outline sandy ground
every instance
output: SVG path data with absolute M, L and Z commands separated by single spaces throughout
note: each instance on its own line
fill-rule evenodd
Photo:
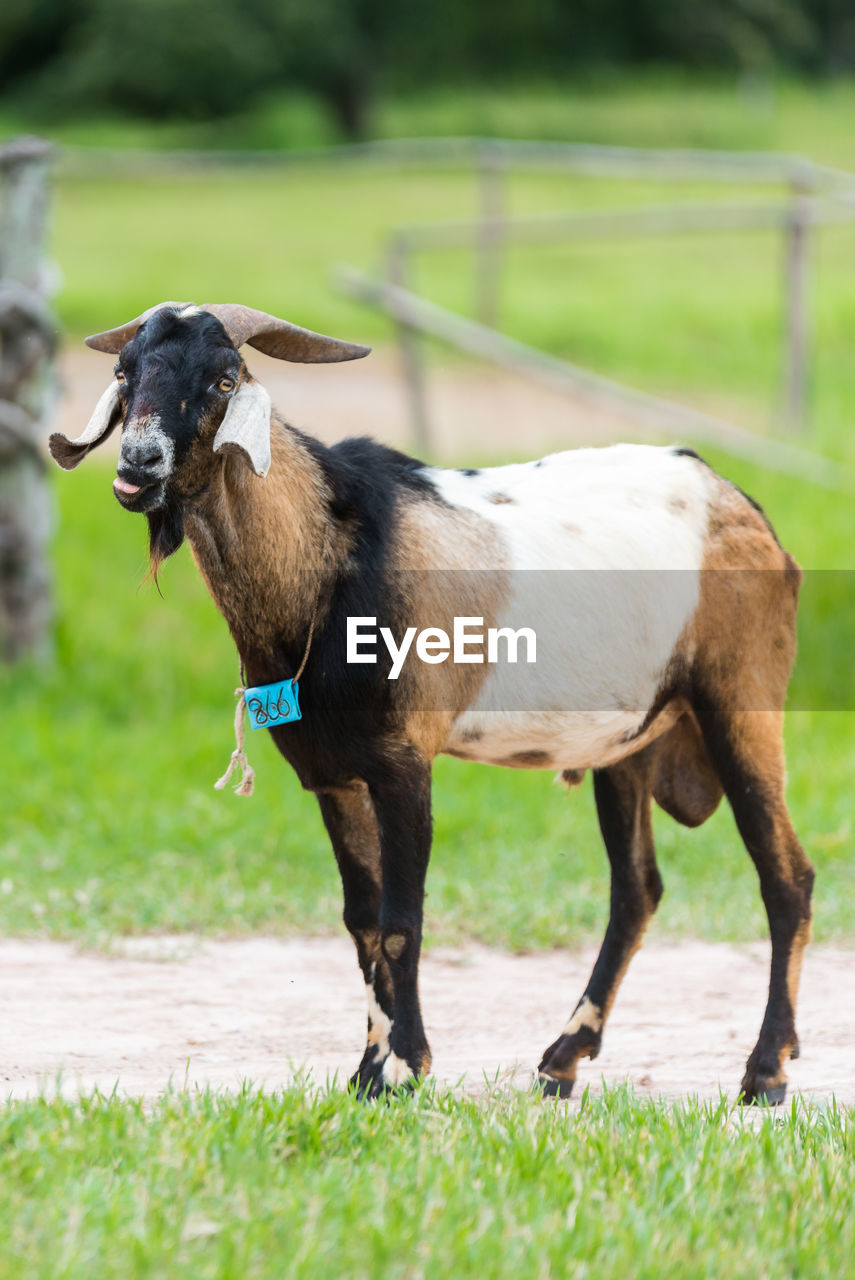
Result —
M 347 937 L 284 941 L 266 938 L 224 941 L 177 938 L 126 939 L 114 954 L 84 953 L 65 943 L 8 940 L 0 943 L 0 1019 L 4 1028 L 0 1091 L 17 1098 L 60 1087 L 66 1095 L 93 1088 L 151 1097 L 173 1083 L 235 1089 L 244 1079 L 268 1089 L 287 1083 L 303 1067 L 320 1083 L 337 1074 L 342 1079 L 354 1069 L 364 1041 L 363 987 Z M 720 1088 L 735 1098 L 744 1062 L 760 1028 L 767 985 L 767 946 L 758 944 L 742 947 L 694 942 L 644 947 L 626 978 L 598 1061 L 581 1065 L 580 1083 L 630 1081 L 639 1094 L 717 1097 Z M 433 950 L 422 961 L 422 1001 L 438 1080 L 478 1092 L 487 1076 L 509 1088 L 527 1086 L 542 1049 L 555 1037 L 584 985 L 595 951 L 538 953 L 521 957 L 473 945 L 461 951 Z M 803 1057 L 790 1065 L 790 1088 L 812 1099 L 855 1103 L 855 952 L 813 947 L 805 962 L 799 1021 Z

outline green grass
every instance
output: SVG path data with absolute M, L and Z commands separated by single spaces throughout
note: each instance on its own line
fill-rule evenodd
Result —
M 151 1105 L 97 1096 L 73 1103 L 35 1101 L 11 1104 L 0 1116 L 0 1212 L 6 1244 L 0 1255 L 2 1280 L 118 1280 L 166 1276 L 173 1280 L 294 1278 L 485 1276 L 598 1276 L 657 1280 L 660 1276 L 770 1277 L 854 1274 L 855 1113 L 834 1108 L 744 1118 L 726 1103 L 682 1103 L 666 1109 L 617 1088 L 573 1110 L 499 1092 L 478 1102 L 426 1088 L 407 1101 L 367 1107 L 340 1093 L 305 1093 L 300 1087 L 267 1097 L 248 1089 L 233 1097 L 171 1093 Z
M 119 509 L 110 492 L 110 470 L 94 461 L 71 475 L 55 475 L 61 518 L 56 550 L 59 605 L 58 655 L 53 669 L 0 671 L 5 740 L 3 828 L 0 837 L 0 933 L 34 933 L 102 943 L 116 932 L 191 930 L 218 933 L 325 931 L 341 927 L 338 875 L 313 797 L 305 793 L 263 733 L 250 735 L 250 756 L 257 773 L 256 794 L 249 800 L 212 790 L 232 751 L 232 696 L 237 674 L 233 646 L 185 548 L 163 569 L 163 600 L 145 584 L 145 524 Z M 429 942 L 477 939 L 518 948 L 576 945 L 602 934 L 608 898 L 608 874 L 589 783 L 568 798 L 548 773 L 509 771 L 441 759 L 436 766 L 434 855 L 428 882 L 427 921 Z M 803 614 L 808 640 L 795 688 L 800 696 L 788 720 L 789 790 L 796 827 L 817 867 L 816 935 L 819 940 L 851 937 L 855 865 L 852 855 L 855 696 L 835 711 L 833 698 L 852 662 L 850 573 L 809 577 Z M 690 833 L 660 814 L 657 841 L 667 890 L 653 936 L 762 937 L 766 931 L 754 873 L 726 805 L 703 829 Z M 843 567 L 849 563 L 849 505 L 796 483 L 730 467 L 730 473 L 766 501 L 784 539 L 810 568 Z
M 768 1276 L 855 1275 L 853 1115 L 835 1108 L 742 1118 L 725 1104 L 660 1106 L 616 1089 L 574 1111 L 496 1092 L 477 1102 L 428 1088 L 403 1105 L 364 1108 L 345 1095 L 292 1090 L 263 1098 L 248 1086 L 234 1097 L 174 1092 L 151 1104 L 112 1098 L 11 1103 L 0 1112 L 0 1280 L 331 1276 Z M 112 501 L 109 470 L 93 461 L 72 476 L 56 475 L 57 659 L 52 669 L 0 670 L 4 794 L 0 824 L 0 934 L 43 935 L 105 946 L 117 932 L 292 933 L 340 929 L 340 888 L 316 806 L 261 734 L 249 740 L 258 786 L 251 801 L 212 791 L 230 755 L 236 662 L 232 645 L 184 549 L 163 571 L 164 600 L 145 584 L 145 528 Z M 114 324 L 162 297 L 248 301 L 323 330 L 382 342 L 390 328 L 328 289 L 329 264 L 343 259 L 373 270 L 391 225 L 473 213 L 477 196 L 472 176 L 448 170 L 337 169 L 322 164 L 285 171 L 58 179 L 54 247 L 64 278 L 58 309 L 72 336 Z M 652 390 L 670 392 L 757 426 L 768 422 L 778 393 L 780 246 L 771 235 L 706 237 L 510 252 L 502 294 L 502 324 L 517 337 Z M 428 881 L 427 942 L 480 940 L 521 949 L 591 942 L 604 929 L 609 881 L 589 783 L 567 798 L 548 776 L 438 761 L 435 787 L 436 845 Z M 712 460 L 765 504 L 784 542 L 810 570 L 803 594 L 801 652 L 787 725 L 791 813 L 817 871 L 815 937 L 852 943 L 855 730 L 850 501 L 719 457 Z M 383 103 L 378 134 L 478 133 L 642 145 L 780 148 L 855 169 L 855 85 L 777 85 L 773 97 L 748 97 L 719 82 L 625 78 L 553 88 L 445 93 Z M 656 835 L 666 891 L 651 937 L 757 938 L 767 935 L 755 876 L 726 806 L 697 833 L 658 815 Z M 821 234 L 814 278 L 816 351 L 811 446 L 854 462 L 855 376 L 850 354 L 852 230 Z M 208 128 L 72 121 L 55 132 L 65 141 L 108 146 L 308 146 L 336 140 L 314 103 L 292 97 Z M 511 208 L 527 212 L 706 195 L 710 190 L 527 174 L 511 181 Z M 419 260 L 416 284 L 448 306 L 472 308 L 471 261 L 440 253 Z

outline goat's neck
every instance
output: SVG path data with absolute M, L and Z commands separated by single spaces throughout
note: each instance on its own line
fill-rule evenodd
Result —
M 314 611 L 333 572 L 336 539 L 329 511 L 329 492 L 321 469 L 301 436 L 274 421 L 271 438 L 272 467 L 264 480 L 254 475 L 241 457 L 226 457 L 216 482 L 186 515 L 186 531 L 198 566 L 214 600 L 227 621 L 242 658 L 260 671 L 249 679 L 275 679 L 281 662 L 293 669 L 302 655 Z

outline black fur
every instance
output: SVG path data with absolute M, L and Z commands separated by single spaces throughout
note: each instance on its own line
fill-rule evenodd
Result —
M 767 528 L 779 546 L 782 545 L 769 518 L 761 504 L 743 489 L 731 481 L 727 482 L 736 490 L 762 518 Z M 676 456 L 683 456 L 693 458 L 709 469 L 714 470 L 703 457 L 690 447 L 681 446 L 673 448 L 672 453 Z
M 382 645 L 377 648 L 377 664 L 355 665 L 346 662 L 346 621 L 351 616 L 372 616 L 399 635 L 406 625 L 405 584 L 396 580 L 387 565 L 399 504 L 408 492 L 439 500 L 419 461 L 365 438 L 349 439 L 329 448 L 295 431 L 320 466 L 331 491 L 330 518 L 346 526 L 354 549 L 325 602 L 328 612 L 325 624 L 316 634 L 301 682 L 302 721 L 270 730 L 277 747 L 294 768 L 307 790 L 341 786 L 358 776 L 369 782 L 387 770 L 387 743 L 396 726 L 396 705 L 406 685 L 406 671 L 394 685 L 387 679 L 392 660 Z M 304 637 L 289 643 L 284 637 L 273 662 L 259 650 L 242 653 L 250 684 L 262 684 L 292 677 L 303 655 Z
M 167 504 L 147 514 L 149 529 L 149 550 L 155 578 L 160 564 L 179 549 L 184 539 L 184 524 L 182 507 L 176 502 L 167 502 Z

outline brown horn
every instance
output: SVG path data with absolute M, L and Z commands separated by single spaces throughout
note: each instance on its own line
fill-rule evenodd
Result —
M 314 332 L 268 314 L 240 304 L 203 304 L 201 309 L 215 316 L 222 324 L 236 348 L 246 343 L 273 357 L 293 362 L 306 363 L 340 362 L 361 358 L 369 354 L 371 348 L 337 339 Z
M 171 301 L 158 304 L 148 309 L 134 319 L 117 328 L 90 336 L 85 339 L 86 345 L 96 350 L 107 353 L 118 354 L 127 342 L 131 340 L 145 321 L 156 312 L 164 308 L 169 308 L 180 310 L 193 305 L 187 302 L 178 302 Z

